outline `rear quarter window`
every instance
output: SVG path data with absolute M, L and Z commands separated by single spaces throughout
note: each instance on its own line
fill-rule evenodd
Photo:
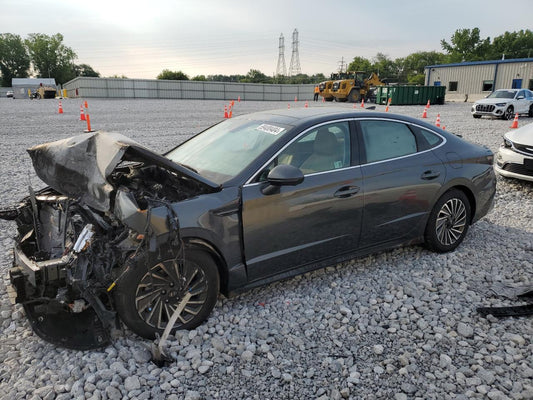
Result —
M 417 127 L 412 127 L 413 130 L 417 135 L 419 151 L 424 151 L 438 146 L 443 142 L 443 138 L 440 136 L 426 129 L 421 128 Z

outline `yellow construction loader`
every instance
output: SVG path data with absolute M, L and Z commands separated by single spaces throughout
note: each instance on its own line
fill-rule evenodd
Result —
M 331 93 L 335 100 L 341 102 L 357 102 L 364 98 L 367 101 L 372 100 L 373 94 L 373 87 L 386 85 L 379 78 L 377 74 L 373 73 L 367 78 L 365 78 L 367 73 L 363 71 L 358 71 L 349 73 L 351 75 L 349 79 L 344 79 L 333 82 Z
M 332 92 L 333 88 L 333 83 L 337 80 L 350 78 L 349 77 L 348 73 L 344 72 L 339 73 L 331 73 L 330 80 L 324 81 L 319 83 L 319 92 L 320 96 L 324 97 L 324 101 L 333 101 L 334 99 Z
M 42 86 L 42 85 L 37 89 L 31 95 L 32 98 L 39 99 L 51 99 L 55 98 L 56 94 L 56 89 L 52 87 L 46 86 Z

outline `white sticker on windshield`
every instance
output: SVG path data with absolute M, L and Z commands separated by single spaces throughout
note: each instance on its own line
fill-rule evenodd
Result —
M 274 135 L 277 135 L 281 133 L 286 129 L 284 128 L 283 128 L 267 124 L 262 124 L 255 129 L 258 130 Z

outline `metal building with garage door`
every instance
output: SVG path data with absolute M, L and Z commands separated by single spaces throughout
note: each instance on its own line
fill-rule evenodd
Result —
M 475 101 L 485 97 L 496 89 L 517 88 L 525 88 L 533 90 L 533 58 L 468 62 L 425 66 L 426 85 L 446 86 L 446 101 Z

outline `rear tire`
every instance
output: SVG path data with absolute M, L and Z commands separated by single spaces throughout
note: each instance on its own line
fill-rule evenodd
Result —
M 215 306 L 219 291 L 220 282 L 217 267 L 212 257 L 205 251 L 189 248 L 184 249 L 184 264 L 180 266 L 170 251 L 142 252 L 124 267 L 115 292 L 115 299 L 117 311 L 123 322 L 134 332 L 140 336 L 149 339 L 155 339 L 156 333 L 162 334 L 174 311 L 187 291 L 193 294 L 190 298 L 173 328 L 172 332 L 178 329 L 194 329 L 206 320 Z
M 528 113 L 528 117 L 533 118 L 533 104 L 531 105 L 530 106 Z
M 466 195 L 461 191 L 456 189 L 452 189 L 441 196 L 431 212 L 426 226 L 425 235 L 425 246 L 432 251 L 442 253 L 451 251 L 457 248 L 461 243 L 466 235 L 471 219 L 471 209 L 469 201 Z

